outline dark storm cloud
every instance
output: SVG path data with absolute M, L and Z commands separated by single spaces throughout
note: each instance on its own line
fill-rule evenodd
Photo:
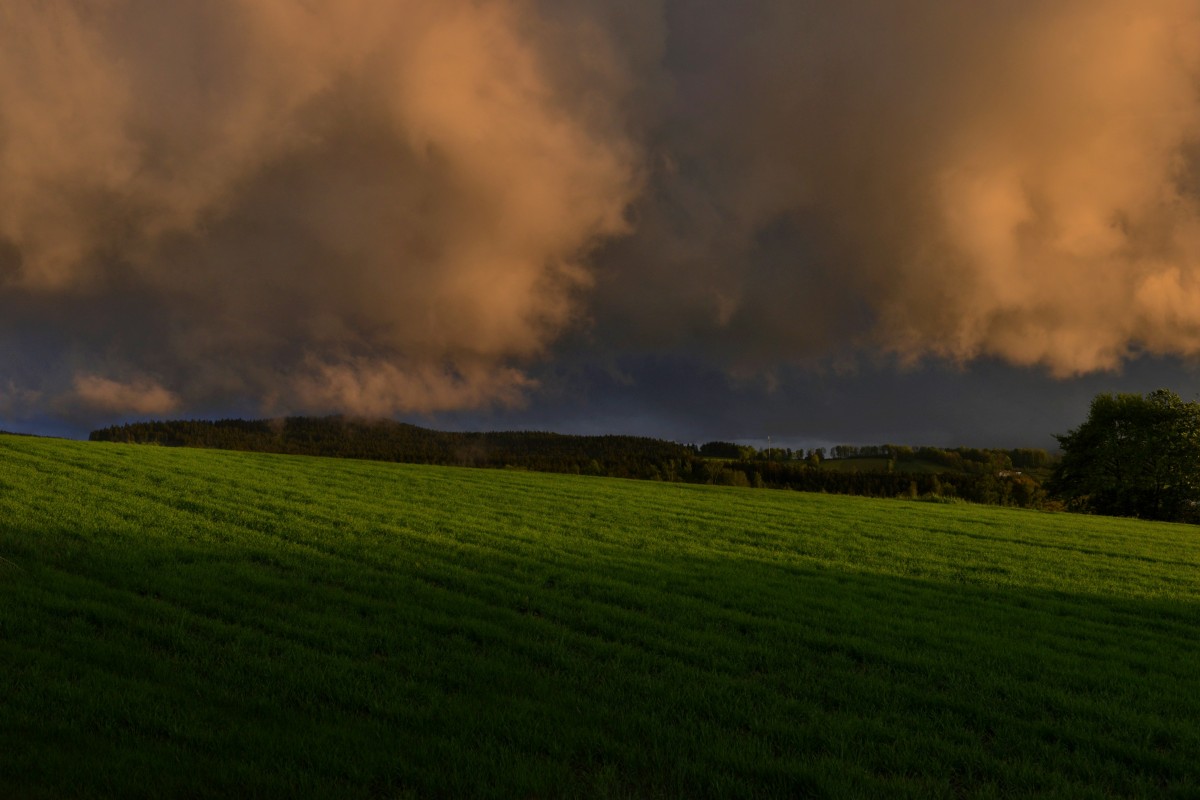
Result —
M 945 3 L 785 3 L 764 1 L 745 4 L 672 3 L 672 74 L 678 99 L 658 130 L 654 182 L 635 207 L 636 236 L 615 245 L 600 283 L 601 308 L 621 318 L 622 328 L 663 348 L 680 343 L 753 369 L 851 346 L 893 353 L 908 363 L 929 355 L 963 363 L 982 356 L 1043 367 L 1062 377 L 1115 368 L 1137 352 L 1194 355 L 1200 347 L 1200 202 L 1195 145 L 1200 139 L 1200 7 L 1190 2 Z
M 1032 392 L 1062 393 L 1054 379 L 1108 372 L 1148 354 L 1176 365 L 1200 352 L 1200 16 L 1194 0 L 1011 2 L 624 1 L 418 0 L 385 4 L 347 0 L 15 2 L 0 15 L 0 419 L 185 414 L 230 409 L 264 413 L 335 411 L 384 415 L 530 406 L 552 416 L 573 401 L 581 414 L 660 419 L 653 401 L 682 386 L 701 397 L 694 412 L 674 398 L 676 413 L 732 426 L 739 403 L 782 409 L 804 396 L 812 426 L 842 430 L 811 398 L 829 394 L 842 409 L 886 385 L 917 398 L 919 385 L 974 394 L 986 409 L 989 380 L 1027 382 Z

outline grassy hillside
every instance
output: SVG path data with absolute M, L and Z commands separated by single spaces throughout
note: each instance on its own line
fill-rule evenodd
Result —
M 1192 527 L 987 508 L 535 474 L 0 437 L 0 796 L 725 797 L 1198 796 L 1200 783 L 1200 535 Z

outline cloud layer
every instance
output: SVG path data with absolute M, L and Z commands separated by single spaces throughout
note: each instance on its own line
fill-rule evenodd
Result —
M 341 411 L 374 415 L 517 404 L 537 389 L 530 368 L 553 359 L 603 360 L 624 353 L 685 357 L 738 376 L 769 374 L 777 366 L 881 356 L 907 363 L 995 358 L 1066 377 L 1115 368 L 1142 353 L 1191 357 L 1200 353 L 1200 8 L 1191 0 L 913 2 L 784 0 L 630 2 L 502 0 L 312 0 L 115 0 L 47 4 L 18 0 L 0 7 L 0 412 L 11 417 L 41 409 L 64 415 L 161 414 L 236 408 L 265 413 Z

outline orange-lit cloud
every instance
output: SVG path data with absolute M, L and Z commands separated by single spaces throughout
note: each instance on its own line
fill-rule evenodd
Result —
M 997 55 L 1001 81 L 967 81 L 966 89 L 983 98 L 995 92 L 1004 103 L 963 103 L 971 112 L 956 120 L 935 162 L 934 197 L 944 261 L 912 262 L 913 279 L 886 308 L 885 324 L 898 335 L 898 347 L 910 351 L 926 350 L 962 359 L 992 353 L 1018 364 L 1044 364 L 1060 376 L 1116 367 L 1136 349 L 1192 355 L 1200 351 L 1200 306 L 1194 284 L 1200 277 L 1200 188 L 1192 149 L 1200 140 L 1200 8 L 1193 3 L 1168 1 L 1133 5 L 1115 2 L 1066 4 L 1034 16 L 1038 24 L 1017 29 Z M 955 312 L 933 323 L 920 298 L 920 282 L 950 277 Z
M 100 411 L 149 415 L 165 415 L 177 409 L 180 403 L 179 398 L 153 380 L 142 378 L 129 383 L 124 383 L 94 375 L 78 375 L 74 381 L 74 390 L 77 401 L 87 408 Z
M 184 401 L 246 395 L 283 408 L 382 412 L 435 410 L 513 397 L 528 381 L 520 370 L 570 324 L 590 279 L 582 261 L 598 240 L 627 231 L 624 213 L 638 181 L 632 144 L 622 136 L 609 101 L 620 96 L 619 78 L 572 56 L 571 40 L 592 35 L 571 20 L 545 21 L 520 0 L 415 0 L 386 4 L 349 0 L 209 0 L 34 3 L 19 0 L 0 9 L 0 291 L 9 306 L 58 312 L 69 306 L 84 318 L 60 319 L 54 329 L 72 339 L 62 356 L 77 370 L 101 375 L 153 370 Z M 72 390 L 113 410 L 148 411 L 144 397 L 87 380 Z M 37 337 L 35 324 L 5 335 Z M 587 80 L 594 95 L 576 91 Z

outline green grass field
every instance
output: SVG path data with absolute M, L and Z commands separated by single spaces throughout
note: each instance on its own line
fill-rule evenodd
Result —
M 1192 527 L 991 508 L 549 475 L 0 437 L 0 797 L 1178 797 L 1200 797 L 1200 532 Z

